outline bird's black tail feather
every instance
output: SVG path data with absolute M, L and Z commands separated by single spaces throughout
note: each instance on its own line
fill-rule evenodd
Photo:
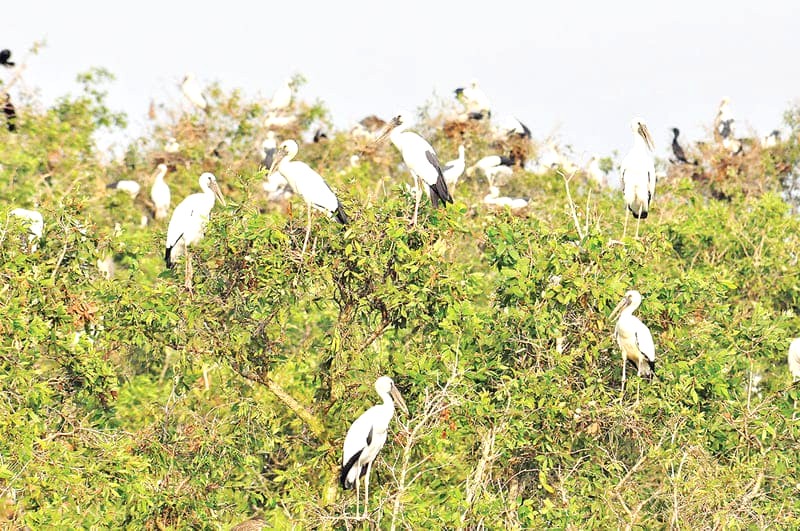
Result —
M 347 476 L 349 472 L 359 458 L 363 450 L 360 450 L 352 456 L 342 467 L 340 477 L 340 483 L 342 488 L 346 490 L 352 488 L 353 484 L 347 481 Z
M 338 202 L 337 210 L 335 212 L 335 216 L 336 220 L 343 224 L 348 224 L 350 220 L 349 219 L 340 202 Z
M 431 193 L 431 200 L 432 204 L 435 208 L 437 207 L 440 199 L 443 207 L 446 207 L 448 202 L 453 204 L 453 200 L 447 188 L 447 185 L 441 172 L 440 172 L 435 185 L 430 187 Z
M 165 260 L 166 266 L 169 270 L 173 268 L 175 264 L 171 259 L 171 255 L 172 247 L 167 246 L 169 247 L 166 247 L 165 256 Z
M 648 216 L 648 211 L 646 210 L 639 211 L 635 211 L 631 208 L 629 206 L 629 209 L 635 219 L 646 219 Z
M 652 361 L 648 359 L 648 362 L 650 370 L 653 375 L 655 375 L 655 361 Z

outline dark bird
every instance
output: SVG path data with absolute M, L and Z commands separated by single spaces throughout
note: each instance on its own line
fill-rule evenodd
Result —
M 11 51 L 7 49 L 2 49 L 4 50 L 0 50 L 0 65 L 10 68 L 15 66 L 15 62 L 9 60 L 11 56 Z
M 15 108 L 10 99 L 10 95 L 6 93 L 6 101 L 4 105 L 2 110 L 6 117 L 7 124 L 6 125 L 9 132 L 16 132 L 16 112 Z
M 719 127 L 719 133 L 721 138 L 725 139 L 730 137 L 732 128 L 733 119 L 728 119 L 730 120 L 721 121 Z
M 323 141 L 328 139 L 328 136 L 326 132 L 320 128 L 315 132 L 313 139 L 314 144 L 315 143 L 319 143 Z
M 673 153 L 677 161 L 686 164 L 698 165 L 696 160 L 691 162 L 687 160 L 685 153 L 683 149 L 680 145 L 678 141 L 678 137 L 680 132 L 678 128 L 672 128 L 673 135 L 672 148 Z

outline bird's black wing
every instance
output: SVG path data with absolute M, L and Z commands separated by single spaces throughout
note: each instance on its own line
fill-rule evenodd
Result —
M 268 170 L 271 169 L 274 160 L 274 156 L 276 152 L 276 148 L 264 149 L 265 157 L 260 165 Z
M 500 165 L 509 166 L 513 166 L 515 162 L 514 158 L 512 157 L 500 156 Z
M 434 207 L 438 207 L 438 200 L 442 201 L 445 207 L 448 201 L 452 204 L 453 200 L 447 188 L 446 182 L 445 182 L 441 165 L 435 153 L 430 150 L 426 150 L 425 154 L 427 159 L 436 170 L 438 174 L 436 184 L 430 187 L 431 191 L 431 201 Z
M 342 467 L 340 477 L 340 481 L 342 488 L 346 490 L 352 487 L 352 484 L 347 482 L 347 476 L 349 472 L 354 465 L 358 460 L 364 449 L 361 449 L 352 456 Z
M 524 138 L 531 138 L 532 134 L 530 130 L 525 124 L 518 120 L 516 121 L 521 125 L 523 129 L 523 133 L 520 135 Z
M 678 161 L 685 163 L 688 163 L 685 153 L 683 149 L 678 142 L 676 137 L 672 143 L 672 147 L 673 153 Z

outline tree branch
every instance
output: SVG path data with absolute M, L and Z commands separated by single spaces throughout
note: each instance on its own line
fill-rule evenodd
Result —
M 317 439 L 321 440 L 325 440 L 326 430 L 322 421 L 308 409 L 286 391 L 282 387 L 269 377 L 241 368 L 237 363 L 231 363 L 231 366 L 239 375 L 248 380 L 263 385 L 279 399 L 286 406 L 305 423 Z

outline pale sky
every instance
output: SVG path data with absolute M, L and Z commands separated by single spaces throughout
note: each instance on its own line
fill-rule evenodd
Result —
M 10 48 L 19 60 L 35 40 L 46 39 L 47 47 L 29 62 L 25 77 L 27 87 L 38 87 L 45 102 L 75 89 L 75 75 L 93 66 L 107 67 L 118 79 L 109 87 L 111 108 L 127 112 L 133 131 L 142 126 L 150 99 L 175 103 L 181 100 L 178 84 L 184 74 L 191 71 L 203 82 L 218 80 L 226 87 L 269 96 L 284 77 L 301 72 L 308 80 L 300 96 L 311 101 L 319 97 L 326 103 L 338 127 L 347 127 L 370 113 L 386 117 L 399 109 L 414 109 L 436 94 L 448 95 L 475 77 L 494 104 L 495 116 L 512 114 L 527 124 L 540 140 L 556 131 L 561 142 L 572 144 L 579 158 L 594 153 L 626 152 L 631 144 L 630 119 L 635 115 L 645 118 L 662 154 L 666 152 L 672 126 L 680 127 L 689 140 L 700 138 L 712 120 L 721 96 L 730 96 L 739 136 L 748 135 L 750 126 L 762 135 L 782 125 L 782 115 L 792 102 L 800 103 L 800 4 L 797 0 L 705 2 L 696 1 L 546 2 L 405 0 L 393 2 L 370 1 L 178 2 L 143 0 L 133 2 L 45 1 L 25 0 L 5 6 L 0 48 Z

